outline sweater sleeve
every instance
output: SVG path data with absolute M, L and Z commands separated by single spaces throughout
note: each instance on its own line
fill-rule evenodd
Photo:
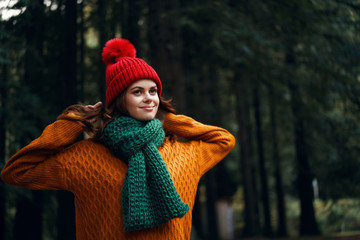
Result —
M 60 160 L 61 151 L 76 140 L 76 139 L 83 130 L 82 126 L 74 121 L 66 120 L 57 120 L 57 121 L 47 126 L 40 137 L 36 139 L 19 151 L 9 159 L 1 173 L 1 177 L 5 183 L 31 189 L 56 190 L 67 190 L 67 188 L 64 177 L 64 168 L 62 163 Z
M 201 176 L 213 167 L 225 157 L 233 148 L 235 144 L 235 139 L 233 135 L 226 130 L 222 128 L 214 126 L 202 124 L 189 117 L 182 115 L 176 115 L 171 113 L 167 113 L 165 119 L 163 126 L 164 129 L 169 131 L 181 138 L 185 138 L 195 145 L 195 148 L 198 152 L 198 158 L 197 160 L 200 166 Z

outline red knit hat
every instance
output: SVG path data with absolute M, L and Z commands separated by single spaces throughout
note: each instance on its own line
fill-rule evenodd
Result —
M 103 49 L 102 56 L 103 61 L 106 65 L 106 84 L 107 88 L 106 95 L 106 103 L 108 108 L 118 95 L 133 83 L 138 80 L 146 79 L 153 80 L 157 84 L 159 97 L 161 95 L 162 89 L 162 85 L 160 80 L 157 74 L 154 69 L 150 66 L 143 60 L 136 57 L 136 50 L 134 46 L 128 40 L 120 38 L 115 38 L 108 41 Z

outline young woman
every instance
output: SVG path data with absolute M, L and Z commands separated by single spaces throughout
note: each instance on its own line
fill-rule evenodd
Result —
M 94 105 L 76 105 L 68 107 L 55 122 L 46 127 L 42 135 L 11 157 L 1 173 L 2 178 L 6 183 L 32 189 L 58 189 L 71 191 L 75 197 L 76 219 L 76 235 L 78 239 L 190 239 L 192 212 L 199 178 L 226 156 L 234 146 L 236 140 L 229 132 L 222 128 L 203 124 L 183 115 L 176 115 L 170 103 L 161 99 L 162 84 L 155 71 L 141 59 L 135 57 L 136 53 L 133 45 L 125 39 L 112 39 L 105 44 L 102 56 L 106 66 L 106 81 L 107 85 L 106 100 L 107 110 L 100 102 Z M 93 137 L 75 143 L 76 138 L 85 130 Z M 183 138 L 188 141 L 177 141 L 177 138 Z

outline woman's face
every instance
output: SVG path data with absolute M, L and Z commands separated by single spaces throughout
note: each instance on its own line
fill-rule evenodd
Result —
M 159 99 L 157 86 L 155 82 L 151 80 L 138 80 L 128 87 L 125 93 L 125 103 L 126 109 L 130 116 L 138 120 L 143 121 L 148 121 L 154 119 L 158 110 L 159 103 Z

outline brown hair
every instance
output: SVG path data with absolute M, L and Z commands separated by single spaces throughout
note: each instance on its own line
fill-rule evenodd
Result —
M 57 119 L 64 119 L 76 121 L 80 122 L 85 128 L 86 132 L 95 140 L 101 140 L 101 139 L 105 126 L 119 116 L 127 116 L 128 114 L 126 110 L 125 101 L 125 95 L 123 91 L 117 98 L 109 107 L 107 110 L 103 105 L 100 109 L 89 110 L 88 106 L 84 104 L 80 104 L 72 105 L 65 109 L 63 113 Z M 166 101 L 163 97 L 159 97 L 160 100 L 159 105 L 159 110 L 172 113 L 177 113 L 171 103 L 171 99 Z M 166 131 L 166 136 L 173 137 L 172 133 Z M 92 124 L 95 120 L 96 124 Z

